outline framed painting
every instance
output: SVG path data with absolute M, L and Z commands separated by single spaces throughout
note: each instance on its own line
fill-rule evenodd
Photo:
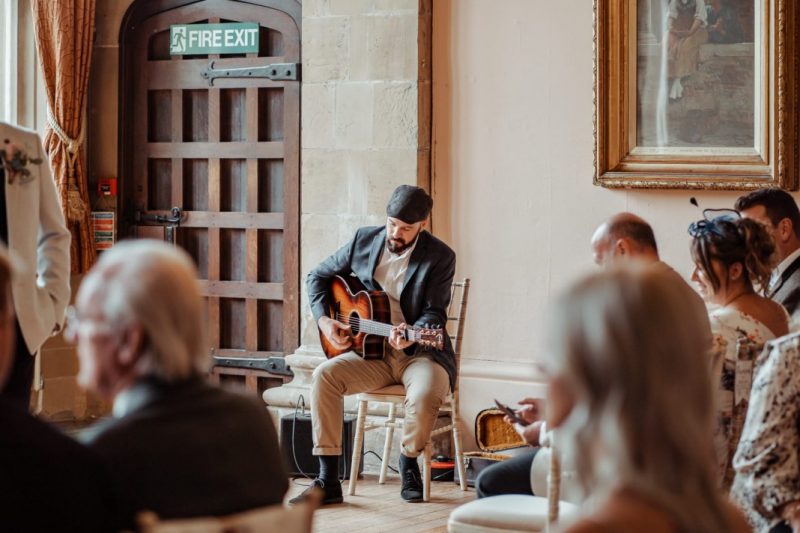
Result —
M 594 124 L 594 183 L 612 188 L 751 189 L 766 187 L 798 188 L 798 49 L 797 22 L 799 10 L 796 0 L 594 0 L 595 47 Z

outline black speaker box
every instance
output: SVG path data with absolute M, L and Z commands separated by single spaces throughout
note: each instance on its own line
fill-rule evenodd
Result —
M 311 416 L 307 414 L 291 414 L 281 417 L 281 446 L 285 462 L 291 476 L 298 476 L 307 475 L 313 478 L 319 474 L 319 462 L 317 457 L 312 454 L 313 449 Z M 342 439 L 343 453 L 340 457 L 339 464 L 340 479 L 349 479 L 350 473 L 350 462 L 352 455 L 354 441 L 356 420 L 356 416 L 345 416 L 342 431 Z M 360 464 L 358 475 L 363 474 L 363 459 Z M 361 451 L 363 458 L 363 443 Z

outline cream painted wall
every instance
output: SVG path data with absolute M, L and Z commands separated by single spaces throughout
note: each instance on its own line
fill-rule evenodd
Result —
M 592 86 L 592 0 L 531 1 L 435 0 L 433 18 L 434 230 L 458 252 L 457 275 L 473 279 L 462 362 L 463 414 L 468 426 L 478 409 L 491 405 L 493 396 L 512 402 L 524 394 L 541 394 L 531 363 L 541 352 L 541 332 L 551 299 L 578 277 L 594 268 L 589 247 L 590 234 L 602 220 L 617 211 L 628 210 L 645 217 L 654 227 L 663 259 L 688 278 L 691 268 L 686 227 L 701 214 L 688 201 L 693 194 L 704 207 L 732 206 L 737 192 L 643 191 L 607 190 L 593 185 Z

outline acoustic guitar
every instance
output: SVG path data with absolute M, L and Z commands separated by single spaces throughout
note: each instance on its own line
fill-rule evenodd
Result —
M 329 291 L 329 317 L 350 326 L 351 346 L 342 350 L 335 348 L 320 330 L 321 345 L 326 356 L 332 358 L 352 350 L 366 359 L 381 359 L 384 355 L 384 338 L 389 337 L 393 326 L 390 323 L 391 316 L 389 298 L 384 291 L 367 291 L 358 279 L 352 276 L 334 276 Z M 413 341 L 439 350 L 443 349 L 445 330 L 408 326 L 405 331 L 406 340 Z

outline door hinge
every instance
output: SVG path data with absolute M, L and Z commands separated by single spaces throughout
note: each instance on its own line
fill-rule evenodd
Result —
M 275 63 L 257 67 L 250 67 L 219 69 L 214 69 L 214 61 L 211 61 L 207 69 L 202 72 L 202 77 L 208 81 L 209 86 L 212 86 L 214 79 L 221 78 L 266 78 L 275 81 L 299 81 L 301 67 L 300 63 Z
M 289 369 L 283 357 L 254 358 L 246 357 L 228 357 L 212 356 L 214 365 L 215 366 L 234 368 L 254 369 L 266 371 L 274 374 L 292 377 L 294 376 L 293 372 Z

